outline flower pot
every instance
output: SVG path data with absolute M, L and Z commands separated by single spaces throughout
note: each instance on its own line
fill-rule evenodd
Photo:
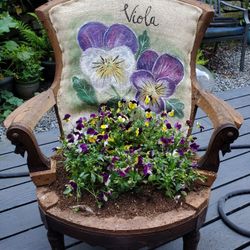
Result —
M 52 83 L 53 79 L 54 81 L 55 69 L 55 62 L 53 61 L 43 61 L 42 64 L 43 69 L 44 67 L 43 71 L 43 75 L 45 82 L 49 82 Z
M 18 96 L 23 99 L 28 99 L 34 96 L 34 94 L 39 88 L 39 78 L 37 78 L 29 81 L 15 80 L 15 89 Z
M 13 91 L 13 77 L 6 77 L 1 80 L 0 81 L 0 89 L 5 90 L 7 90 L 11 92 Z

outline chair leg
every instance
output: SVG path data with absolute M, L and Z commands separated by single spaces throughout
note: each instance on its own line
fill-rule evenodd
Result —
M 47 236 L 52 250 L 63 250 L 65 249 L 64 242 L 64 235 L 58 232 L 53 230 L 50 228 L 48 228 Z
M 244 37 L 242 41 L 241 55 L 240 62 L 240 71 L 243 71 L 244 70 L 244 66 L 245 56 L 247 44 L 247 32 L 248 32 L 250 31 L 245 31 Z
M 183 236 L 183 250 L 196 250 L 200 239 L 200 232 L 195 230 Z

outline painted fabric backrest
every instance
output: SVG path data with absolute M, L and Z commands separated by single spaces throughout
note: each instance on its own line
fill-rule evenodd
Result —
M 53 7 L 49 13 L 53 26 L 56 31 L 62 52 L 63 66 L 60 88 L 58 94 L 58 105 L 61 118 L 66 114 L 70 113 L 75 121 L 81 116 L 86 116 L 97 111 L 99 104 L 107 102 L 111 104 L 122 98 L 129 100 L 137 100 L 142 107 L 149 108 L 153 111 L 160 113 L 165 110 L 175 110 L 174 115 L 180 121 L 185 121 L 190 118 L 191 104 L 190 58 L 195 39 L 198 20 L 202 13 L 201 9 L 180 1 L 170 0 L 142 0 L 138 1 L 132 0 L 73 0 Z

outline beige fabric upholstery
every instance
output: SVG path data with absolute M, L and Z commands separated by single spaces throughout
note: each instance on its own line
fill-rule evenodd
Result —
M 92 71 L 94 67 L 90 65 L 92 59 L 104 54 L 108 58 L 120 53 L 125 57 L 121 60 L 125 68 L 122 78 L 117 75 L 113 85 L 120 96 L 130 99 L 134 99 L 139 90 L 131 81 L 131 76 L 136 70 L 136 60 L 131 58 L 136 58 L 136 54 L 131 54 L 131 50 L 122 46 L 118 48 L 107 49 L 109 52 L 103 52 L 103 48 L 89 48 L 84 51 L 79 45 L 77 39 L 78 33 L 81 27 L 92 22 L 96 22 L 101 23 L 108 28 L 115 24 L 123 24 L 134 32 L 138 42 L 138 36 L 142 35 L 145 30 L 150 41 L 150 47 L 147 49 L 154 50 L 160 56 L 167 53 L 175 58 L 183 65 L 183 76 L 176 86 L 175 91 L 169 98 L 177 98 L 185 104 L 183 121 L 189 119 L 191 110 L 190 54 L 192 50 L 196 33 L 198 19 L 202 13 L 201 9 L 179 1 L 171 0 L 142 0 L 138 1 L 132 0 L 73 0 L 62 4 L 58 5 L 50 10 L 50 18 L 57 33 L 58 38 L 63 55 L 63 68 L 60 89 L 58 93 L 58 98 L 59 112 L 62 118 L 66 113 L 73 114 L 74 118 L 88 114 L 96 111 L 96 107 L 92 105 L 88 105 L 80 100 L 77 96 L 77 92 L 73 87 L 72 79 L 76 77 L 79 79 L 84 79 L 94 87 L 96 99 L 100 103 L 107 101 L 115 95 L 113 89 L 106 83 L 99 82 L 99 85 L 94 83 L 96 77 Z M 122 84 L 115 83 L 121 80 Z M 171 82 L 173 77 L 169 76 Z M 137 21 L 142 23 L 133 23 Z

